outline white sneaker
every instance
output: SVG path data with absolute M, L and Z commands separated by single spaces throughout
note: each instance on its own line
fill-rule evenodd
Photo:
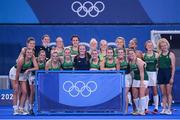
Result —
M 162 114 L 166 114 L 166 109 L 164 109 L 159 113 Z
M 18 115 L 19 114 L 18 109 L 14 109 L 13 115 Z
M 166 110 L 165 114 L 170 115 L 172 114 L 172 111 L 168 109 L 169 110 Z
M 136 110 L 130 113 L 133 115 L 138 115 L 140 113 Z
M 21 115 L 28 115 L 29 113 L 30 112 L 23 110 L 25 109 L 19 109 L 18 113 Z
M 139 112 L 139 115 L 143 115 L 142 116 L 146 115 L 145 112 Z

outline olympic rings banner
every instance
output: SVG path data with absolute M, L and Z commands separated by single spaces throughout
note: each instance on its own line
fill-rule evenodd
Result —
M 51 72 L 43 71 L 38 71 L 36 74 L 36 78 L 38 82 L 37 95 L 38 111 L 39 113 L 48 112 L 83 112 L 110 112 L 114 111 L 116 112 L 123 113 L 124 111 L 124 72 L 122 71 L 114 71 L 116 72 L 108 71 L 99 72 L 95 71 L 65 71 L 67 72 L 61 71 L 57 72 L 49 71 Z
M 179 23 L 180 19 L 180 1 L 178 0 L 120 0 L 81 0 L 52 0 L 54 1 L 48 0 L 22 0 L 18 2 L 13 0 L 0 0 L 0 23 L 59 23 L 64 24 L 75 23 L 90 23 L 95 24 L 99 23 L 102 24 L 127 23 Z

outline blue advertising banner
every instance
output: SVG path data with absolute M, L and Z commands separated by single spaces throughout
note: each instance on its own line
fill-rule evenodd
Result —
M 38 92 L 37 90 L 38 96 L 37 95 L 38 105 L 38 112 L 82 112 L 80 111 L 87 112 L 98 112 L 115 111 L 123 114 L 124 108 L 124 74 L 122 71 L 118 72 L 94 72 L 88 71 L 74 72 L 50 72 L 46 73 L 46 72 L 39 71 L 40 72 L 37 72 L 38 88 Z
M 13 90 L 9 89 L 0 89 L 0 106 L 12 106 L 13 94 Z
M 91 23 L 95 24 L 100 23 L 100 24 L 105 23 L 127 23 L 125 24 L 132 23 L 179 23 L 180 19 L 180 6 L 179 8 L 180 0 L 150 0 L 152 1 L 144 0 L 112 0 L 114 1 L 106 0 L 52 0 L 54 1 L 48 0 L 18 0 L 14 1 L 10 0 L 0 0 L 0 23 L 81 23 Z

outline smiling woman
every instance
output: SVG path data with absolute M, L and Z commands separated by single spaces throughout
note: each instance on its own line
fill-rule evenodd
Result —
M 163 110 L 162 108 L 161 114 L 172 114 L 171 106 L 172 104 L 172 89 L 174 81 L 175 71 L 175 66 L 176 58 L 173 52 L 170 51 L 170 45 L 167 39 L 163 38 L 161 38 L 158 42 L 158 48 L 159 52 L 158 61 L 158 73 L 157 80 L 158 78 L 158 83 L 160 86 L 162 94 Z
M 91 58 L 90 54 L 86 51 L 86 47 L 83 45 L 79 45 L 79 53 L 74 59 L 74 66 L 75 70 L 89 70 L 90 68 L 90 58 Z

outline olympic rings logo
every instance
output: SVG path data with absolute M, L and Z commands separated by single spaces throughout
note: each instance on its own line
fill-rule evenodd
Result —
M 76 97 L 80 95 L 82 95 L 84 97 L 88 97 L 92 94 L 91 93 L 96 91 L 97 89 L 97 83 L 94 81 L 90 81 L 86 83 L 82 81 L 78 81 L 74 83 L 71 81 L 65 81 L 63 84 L 63 90 L 68 93 L 70 93 L 68 94 L 72 97 Z
M 96 17 L 98 16 L 100 12 L 104 11 L 105 7 L 104 3 L 100 1 L 97 1 L 94 5 L 92 2 L 88 1 L 87 1 L 82 4 L 81 2 L 77 1 L 76 1 L 72 3 L 71 8 L 73 12 L 78 13 L 76 14 L 80 17 L 86 17 L 88 15 L 91 17 Z

